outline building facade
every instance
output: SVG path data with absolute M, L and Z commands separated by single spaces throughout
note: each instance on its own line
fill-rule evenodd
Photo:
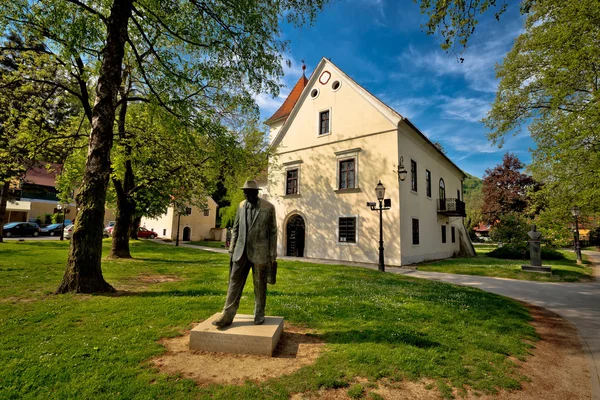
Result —
M 462 192 L 464 173 L 409 121 L 365 90 L 327 59 L 322 59 L 310 79 L 301 78 L 279 110 L 266 122 L 270 125 L 271 143 L 276 153 L 269 166 L 267 197 L 276 207 L 279 229 L 278 254 L 332 260 L 377 263 L 379 242 L 379 213 L 371 210 L 365 203 L 377 201 L 375 188 L 380 180 L 386 188 L 385 198 L 391 200 L 391 208 L 383 212 L 382 222 L 386 264 L 400 266 L 427 260 L 451 257 L 461 251 L 473 250 L 463 225 L 464 207 Z M 402 182 L 397 171 L 403 166 L 408 174 Z
M 46 164 L 31 167 L 26 173 L 23 179 L 11 186 L 11 199 L 7 203 L 7 208 L 3 223 L 14 222 L 34 222 L 38 219 L 44 223 L 46 214 L 52 214 L 65 212 L 66 220 L 74 220 L 76 215 L 77 209 L 75 203 L 70 204 L 63 210 L 58 209 L 59 202 L 56 187 L 56 178 L 60 165 L 52 165 L 50 169 L 46 169 Z
M 218 207 L 216 202 L 209 196 L 207 199 L 207 209 L 202 209 L 194 206 L 187 208 L 186 212 L 179 215 L 173 207 L 169 207 L 165 214 L 157 218 L 149 218 L 143 217 L 140 222 L 140 226 L 150 229 L 157 233 L 159 237 L 176 240 L 179 225 L 179 237 L 181 241 L 201 241 L 206 239 L 221 240 L 221 232 L 215 233 L 216 220 Z

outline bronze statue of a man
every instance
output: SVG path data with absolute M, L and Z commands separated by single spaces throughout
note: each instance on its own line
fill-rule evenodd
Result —
M 219 327 L 227 326 L 232 323 L 238 308 L 244 286 L 250 270 L 252 268 L 255 299 L 254 324 L 259 325 L 265 322 L 265 308 L 267 289 L 267 276 L 270 268 L 276 264 L 277 228 L 275 209 L 273 205 L 267 201 L 258 197 L 259 189 L 256 181 L 246 181 L 242 188 L 246 199 L 239 204 L 234 222 L 229 249 L 231 258 L 228 290 L 225 305 L 221 317 L 212 323 Z

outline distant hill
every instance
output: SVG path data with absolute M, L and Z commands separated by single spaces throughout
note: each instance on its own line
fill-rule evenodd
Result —
M 483 183 L 482 179 L 479 178 L 470 174 L 466 173 L 466 177 L 463 182 L 463 188 L 465 197 L 466 196 L 470 193 L 474 191 L 477 191 L 481 189 Z

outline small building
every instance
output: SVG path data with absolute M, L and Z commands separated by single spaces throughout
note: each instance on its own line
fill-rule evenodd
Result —
M 375 188 L 379 181 L 386 187 L 385 198 L 390 200 L 391 208 L 383 212 L 383 234 L 386 264 L 396 266 L 450 257 L 456 254 L 475 254 L 463 223 L 465 215 L 462 187 L 465 174 L 409 120 L 385 104 L 362 87 L 329 60 L 323 58 L 309 79 L 302 76 L 281 106 L 267 122 L 270 128 L 270 141 L 275 154 L 269 166 L 266 197 L 275 205 L 279 230 L 278 254 L 282 255 L 354 262 L 377 263 L 379 242 L 379 213 L 367 207 L 367 202 L 377 202 Z M 407 170 L 407 178 L 401 182 L 398 171 Z
M 160 238 L 176 240 L 177 234 L 177 228 L 179 224 L 180 241 L 222 240 L 221 234 L 221 230 L 215 230 L 218 205 L 211 197 L 207 197 L 207 208 L 203 209 L 193 206 L 188 208 L 180 216 L 176 211 L 174 207 L 168 207 L 166 213 L 157 218 L 153 218 L 141 217 L 140 226 L 152 230 L 157 233 Z
M 41 163 L 29 169 L 21 180 L 14 183 L 11 188 L 11 199 L 7 204 L 7 209 L 3 223 L 14 222 L 35 222 L 39 217 L 44 224 L 45 214 L 63 213 L 63 210 L 58 210 L 58 199 L 56 187 L 56 178 L 61 166 L 56 164 L 50 165 L 50 169 L 46 168 L 49 164 Z M 77 209 L 74 203 L 68 205 L 64 211 L 68 220 L 74 220 L 76 215 Z

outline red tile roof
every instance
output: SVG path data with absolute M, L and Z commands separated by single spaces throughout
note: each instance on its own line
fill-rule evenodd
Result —
M 32 183 L 38 185 L 53 187 L 55 187 L 56 183 L 56 177 L 60 171 L 61 165 L 59 164 L 46 163 L 42 162 L 29 169 L 26 174 L 23 180 L 28 183 Z M 46 167 L 50 164 L 50 170 Z
M 308 81 L 308 79 L 303 75 L 296 84 L 286 99 L 280 107 L 266 122 L 267 123 L 273 122 L 286 117 L 290 114 L 292 110 L 299 98 Z

